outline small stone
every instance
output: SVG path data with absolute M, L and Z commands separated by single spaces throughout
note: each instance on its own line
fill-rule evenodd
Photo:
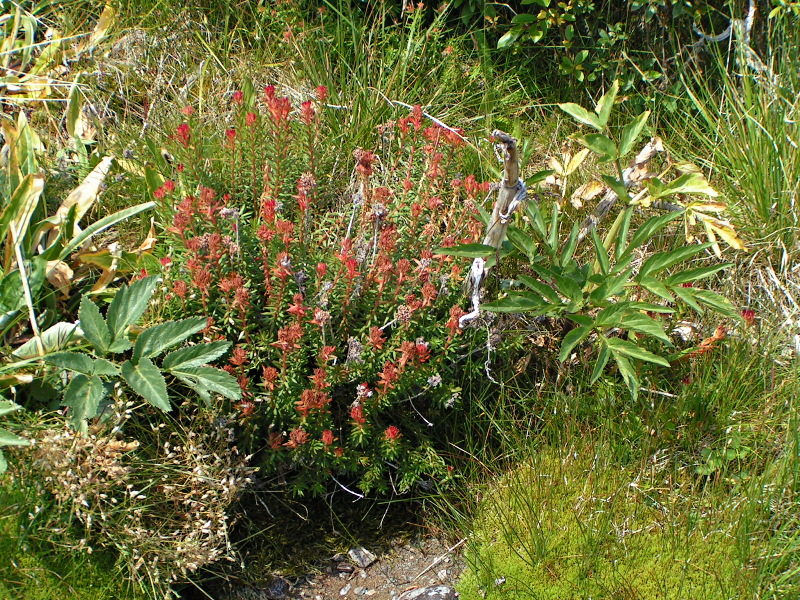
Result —
M 443 569 L 439 571 L 438 570 L 437 575 L 440 580 L 446 580 L 448 576 L 448 572 L 447 569 Z
M 366 579 L 368 575 L 367 575 L 366 571 L 362 570 L 359 574 L 362 579 Z
M 365 593 L 366 596 L 372 596 L 376 594 L 378 590 L 374 589 L 367 589 Z
M 451 587 L 443 585 L 435 585 L 407 590 L 400 595 L 396 600 L 456 600 L 459 594 Z
M 357 596 L 359 596 L 363 595 L 366 591 L 364 587 L 360 586 L 353 588 L 353 593 Z
M 341 589 L 339 593 L 340 593 L 341 596 L 344 596 L 348 594 L 351 588 L 351 584 L 348 583 L 348 584 Z
M 364 547 L 357 547 L 359 548 L 354 548 L 348 551 L 348 555 L 352 561 L 361 568 L 365 568 L 374 563 L 378 558 Z

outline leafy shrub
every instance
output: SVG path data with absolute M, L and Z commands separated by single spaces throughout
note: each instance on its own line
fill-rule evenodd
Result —
M 259 453 L 259 462 L 266 471 L 290 479 L 295 491 L 321 493 L 331 476 L 356 479 L 362 491 L 405 491 L 422 478 L 448 479 L 448 469 L 431 444 L 429 430 L 459 401 L 457 388 L 449 385 L 462 344 L 457 340 L 461 265 L 434 255 L 431 249 L 474 240 L 480 226 L 474 215 L 474 200 L 489 187 L 456 172 L 465 145 L 461 132 L 433 124 L 428 127 L 420 108 L 382 128 L 383 153 L 355 148 L 353 177 L 345 193 L 323 183 L 320 111 L 325 110 L 326 88 L 297 106 L 269 85 L 260 99 L 250 84 L 233 94 L 229 127 L 202 122 L 191 107 L 184 110 L 187 119 L 176 127 L 169 145 L 174 167 L 155 154 L 162 172 L 148 171 L 148 184 L 159 203 L 174 254 L 165 258 L 165 278 L 170 289 L 169 310 L 208 315 L 208 339 L 229 339 L 234 345 L 225 370 L 237 377 L 244 396 L 239 405 L 243 439 Z
M 728 300 L 714 291 L 694 286 L 729 266 L 723 263 L 689 268 L 683 266 L 709 249 L 721 256 L 717 236 L 736 249 L 745 249 L 731 224 L 717 216 L 726 206 L 718 201 L 700 201 L 693 196 L 717 197 L 717 193 L 697 170 L 683 165 L 684 173 L 669 182 L 664 176 L 674 167 L 671 163 L 659 176 L 648 172 L 647 163 L 664 147 L 657 138 L 651 140 L 623 171 L 621 160 L 631 153 L 644 128 L 649 113 L 643 113 L 621 128 L 617 141 L 608 124 L 619 86 L 616 81 L 591 112 L 574 103 L 560 106 L 579 123 L 595 130 L 591 133 L 574 135 L 576 140 L 598 156 L 598 162 L 616 165 L 616 175 L 603 175 L 603 184 L 596 185 L 604 196 L 595 213 L 583 222 L 575 221 L 568 236 L 561 234 L 561 208 L 558 202 L 552 203 L 548 216 L 538 199 L 527 206 L 528 224 L 525 228 L 509 227 L 508 239 L 525 266 L 505 287 L 510 290 L 503 297 L 483 306 L 487 311 L 522 313 L 566 321 L 558 359 L 565 362 L 584 342 L 596 348 L 596 358 L 590 384 L 602 376 L 611 358 L 634 399 L 642 382 L 634 364 L 642 361 L 669 368 L 671 362 L 659 354 L 653 342 L 671 348 L 669 315 L 692 309 L 701 314 L 705 308 L 727 317 L 739 317 Z M 687 241 L 696 241 L 691 231 L 696 222 L 702 224 L 709 241 L 653 253 L 653 241 L 678 218 L 683 218 Z M 618 200 L 624 207 L 602 239 L 596 226 Z M 629 235 L 635 212 L 656 207 L 668 212 L 648 218 Z M 576 252 L 583 237 L 591 236 L 592 246 L 582 253 Z

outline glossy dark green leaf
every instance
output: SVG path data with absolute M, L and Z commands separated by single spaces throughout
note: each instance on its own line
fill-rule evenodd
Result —
M 524 292 L 511 292 L 505 297 L 482 305 L 482 309 L 492 312 L 516 313 L 525 312 L 541 308 L 546 304 L 540 297 Z
M 640 136 L 643 129 L 650 114 L 650 111 L 645 111 L 639 115 L 631 122 L 624 127 L 620 137 L 619 152 L 620 157 L 624 157 L 629 153 Z
M 158 276 L 151 276 L 133 282 L 119 289 L 111 303 L 107 313 L 106 322 L 113 342 L 125 337 L 128 327 L 134 324 L 145 312 L 158 280 Z
M 563 362 L 568 359 L 574 347 L 588 337 L 592 330 L 592 327 L 579 327 L 567 333 L 562 342 L 561 348 L 558 357 L 559 361 Z

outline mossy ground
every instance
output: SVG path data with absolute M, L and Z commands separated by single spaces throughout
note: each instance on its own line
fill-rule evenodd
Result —
M 750 575 L 738 552 L 737 522 L 747 498 L 737 494 L 724 494 L 718 489 L 704 489 L 692 475 L 668 470 L 657 455 L 637 465 L 621 466 L 607 458 L 611 453 L 601 445 L 581 442 L 566 448 L 543 447 L 525 464 L 513 470 L 487 492 L 474 530 L 472 543 L 467 559 L 470 567 L 460 583 L 462 599 L 497 598 L 556 600 L 579 599 L 656 600 L 745 598 Z

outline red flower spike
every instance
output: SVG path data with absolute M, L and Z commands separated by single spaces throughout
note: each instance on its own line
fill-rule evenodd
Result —
M 332 430 L 327 429 L 322 432 L 321 440 L 326 447 L 330 446 L 337 440 L 334 436 Z
M 243 103 L 244 99 L 244 95 L 242 91 L 237 90 L 233 93 L 232 98 L 233 103 L 240 105 Z
M 387 428 L 384 433 L 384 439 L 388 442 L 393 443 L 397 442 L 402 435 L 398 427 L 392 425 Z
M 191 133 L 189 125 L 184 123 L 177 127 L 176 132 L 176 138 L 184 147 L 188 147 L 191 139 Z
M 752 326 L 754 323 L 756 314 L 754 310 L 750 309 L 745 309 L 741 311 L 741 317 L 745 322 L 747 326 Z
M 328 91 L 327 86 L 321 85 L 316 88 L 317 98 L 320 103 L 324 103 L 328 97 Z

